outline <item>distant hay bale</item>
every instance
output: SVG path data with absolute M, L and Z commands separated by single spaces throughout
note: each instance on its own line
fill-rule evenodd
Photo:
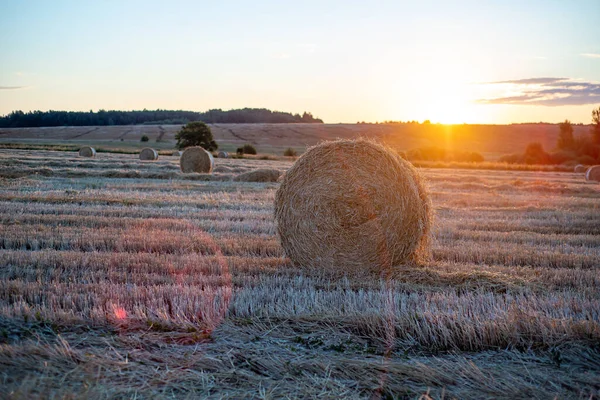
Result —
M 247 182 L 276 182 L 282 174 L 281 170 L 274 169 L 268 169 L 259 169 L 240 174 L 233 178 L 234 181 Z
M 174 151 L 172 154 L 172 156 L 180 157 L 182 155 L 182 151 Z
M 211 153 L 210 153 L 201 147 L 200 146 L 186 148 L 180 158 L 180 168 L 183 173 L 191 173 L 195 172 L 200 173 L 211 173 L 214 167 L 214 159 Z
M 85 147 L 80 148 L 78 155 L 81 157 L 95 157 L 96 155 L 96 151 L 93 147 L 87 146 L 83 146 Z
M 311 148 L 287 171 L 275 196 L 275 218 L 282 247 L 295 265 L 305 267 L 324 268 L 336 271 L 367 271 L 381 273 L 391 272 L 394 266 L 407 262 L 423 262 L 430 257 L 430 232 L 432 221 L 431 206 L 428 193 L 417 170 L 394 151 L 380 144 L 365 139 L 325 142 Z
M 587 181 L 593 181 L 600 182 L 600 165 L 595 165 L 597 166 L 593 166 L 588 169 L 587 170 L 585 177 Z
M 139 155 L 140 160 L 151 160 L 153 161 L 158 159 L 158 153 L 155 149 L 149 148 L 143 148 Z
M 220 165 L 220 166 L 215 167 L 213 170 L 213 172 L 218 173 L 227 173 L 236 172 L 234 168 L 229 167 Z
M 575 166 L 574 171 L 576 173 L 586 173 L 586 172 L 588 168 L 583 165 L 579 164 L 580 165 Z
M 221 152 L 218 152 L 218 158 L 228 158 L 229 156 L 228 152 L 223 151 L 219 151 Z

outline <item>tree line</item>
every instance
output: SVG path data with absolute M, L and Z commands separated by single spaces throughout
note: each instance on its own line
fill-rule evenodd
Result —
M 321 119 L 315 117 L 309 112 L 305 112 L 301 115 L 278 111 L 272 111 L 267 109 L 246 108 L 229 110 L 213 109 L 203 112 L 199 112 L 179 110 L 140 110 L 134 111 L 104 110 L 84 112 L 80 111 L 36 111 L 24 112 L 19 110 L 0 117 L 0 128 L 28 127 L 77 126 L 136 125 L 141 124 L 185 124 L 189 122 L 200 121 L 207 123 L 324 123 Z
M 558 125 L 559 133 L 554 151 L 550 153 L 546 152 L 541 143 L 537 142 L 533 142 L 528 144 L 523 154 L 513 154 L 501 157 L 500 161 L 511 163 L 540 164 L 551 164 L 578 163 L 586 165 L 591 165 L 600 163 L 600 107 L 592 111 L 592 124 L 590 128 L 590 135 L 577 137 L 573 135 L 574 130 L 573 125 L 568 119 Z

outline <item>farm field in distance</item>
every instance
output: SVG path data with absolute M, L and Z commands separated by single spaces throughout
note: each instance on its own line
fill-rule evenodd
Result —
M 381 140 L 398 149 L 404 151 L 420 147 L 435 146 L 444 148 L 478 152 L 482 154 L 487 161 L 495 161 L 502 155 L 523 151 L 529 142 L 540 142 L 547 151 L 555 147 L 559 131 L 558 126 L 554 124 L 474 125 L 402 124 L 322 124 L 316 123 L 266 124 L 210 124 L 211 130 L 221 149 L 226 151 L 235 152 L 236 148 L 247 143 L 254 145 L 260 153 L 281 155 L 286 148 L 290 147 L 301 153 L 309 146 L 315 145 L 324 140 L 333 140 L 339 138 L 369 137 Z M 175 146 L 175 135 L 182 125 L 127 125 L 120 126 L 45 127 L 41 128 L 0 128 L 0 147 L 10 144 L 19 144 L 23 146 L 74 146 L 89 145 L 105 150 L 138 151 L 143 147 L 153 147 L 159 150 L 173 150 Z M 573 125 L 575 137 L 589 136 L 589 125 Z M 149 142 L 139 142 L 143 135 L 148 136 Z
M 0 398 L 100 398 L 420 398 L 595 398 L 600 396 L 600 184 L 585 181 L 581 174 L 560 172 L 496 171 L 448 169 L 422 169 L 435 209 L 433 261 L 423 266 L 400 265 L 390 281 L 374 276 L 334 274 L 295 268 L 284 255 L 274 227 L 273 199 L 279 183 L 232 182 L 236 174 L 263 167 L 287 170 L 292 161 L 245 159 L 216 159 L 214 174 L 180 174 L 177 157 L 162 156 L 155 162 L 141 162 L 136 155 L 99 153 L 95 159 L 79 158 L 72 152 L 0 149 Z M 221 144 L 221 131 L 212 129 Z M 296 143 L 285 140 L 282 149 Z

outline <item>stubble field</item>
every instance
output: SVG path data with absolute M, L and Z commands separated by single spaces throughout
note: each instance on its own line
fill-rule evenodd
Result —
M 217 171 L 211 175 L 179 173 L 176 157 L 162 157 L 156 162 L 141 162 L 133 155 L 99 154 L 96 159 L 79 159 L 72 153 L 0 149 L 0 397 L 5 398 L 340 398 L 555 398 L 594 398 L 600 395 L 600 186 L 572 173 L 423 169 L 436 211 L 432 262 L 423 266 L 399 266 L 393 278 L 323 273 L 317 268 L 297 269 L 285 258 L 276 236 L 273 215 L 273 199 L 279 183 L 248 183 L 231 181 L 236 174 L 264 166 L 285 170 L 292 162 L 264 160 L 216 160 Z

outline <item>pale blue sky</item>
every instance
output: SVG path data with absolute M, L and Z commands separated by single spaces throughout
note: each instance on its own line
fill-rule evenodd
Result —
M 430 119 L 435 122 L 503 123 L 571 120 L 589 123 L 592 109 L 600 105 L 600 0 L 458 1 L 337 1 L 306 1 L 292 4 L 272 1 L 210 1 L 14 1 L 0 0 L 0 115 L 14 110 L 55 109 L 77 110 L 162 108 L 204 111 L 210 108 L 262 107 L 291 112 L 309 111 L 329 122 L 341 122 Z M 514 81 L 532 78 L 568 78 L 534 85 Z

